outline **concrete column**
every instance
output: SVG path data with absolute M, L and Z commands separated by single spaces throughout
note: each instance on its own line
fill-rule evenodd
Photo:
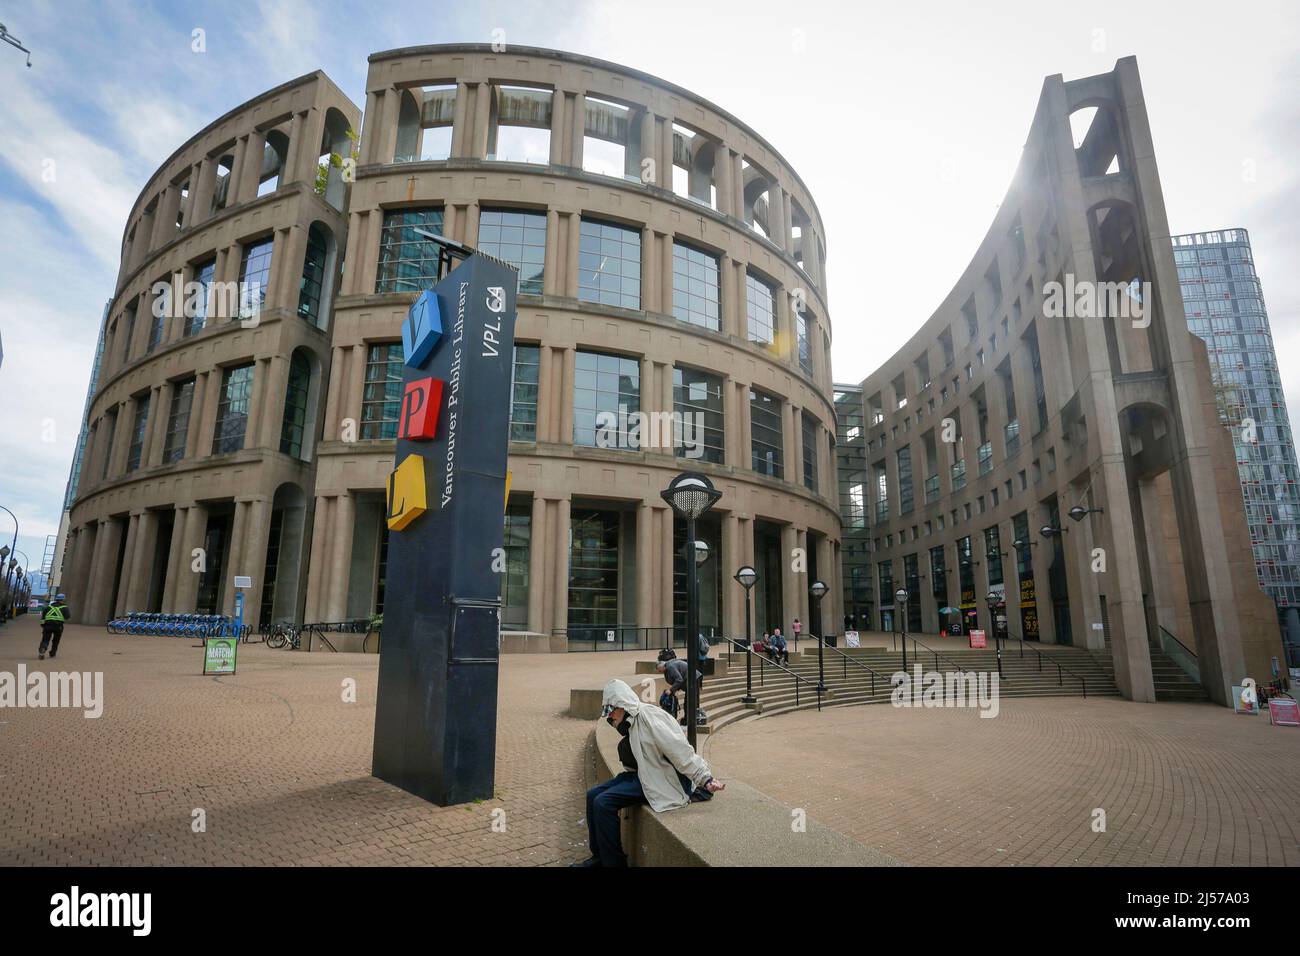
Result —
M 325 408 L 323 439 L 327 441 L 340 439 L 342 413 L 340 391 L 345 372 L 345 349 L 341 346 L 334 346 L 331 354 Z
M 249 505 L 247 501 L 236 499 L 235 509 L 231 524 L 231 534 L 226 565 L 223 571 L 221 614 L 233 615 L 235 591 L 232 578 L 236 575 L 250 574 L 243 564 L 244 545 L 248 530 Z M 245 612 L 245 620 L 248 616 L 247 606 Z
M 197 454 L 204 457 L 211 455 L 217 415 L 221 392 L 224 369 L 214 368 L 208 373 L 198 436 Z
M 644 162 L 645 158 L 655 159 L 656 155 L 655 140 L 656 123 L 654 113 L 646 108 L 639 117 L 640 127 L 640 160 Z M 658 162 L 656 158 L 653 177 L 645 185 L 659 186 L 659 172 L 657 168 Z M 639 167 L 644 170 L 644 166 Z
M 193 613 L 196 607 L 200 573 L 194 570 L 194 550 L 203 547 L 205 541 L 208 515 L 206 506 L 199 504 L 189 507 L 186 518 L 175 592 L 176 613 Z
M 161 451 L 169 411 L 171 391 L 174 387 L 170 381 L 151 389 L 149 404 L 149 416 L 146 426 L 146 433 L 141 455 L 141 469 L 154 467 L 161 463 Z
M 281 184 L 287 184 L 300 181 L 304 149 L 303 134 L 306 114 L 300 111 L 295 111 L 290 122 L 289 137 L 289 143 L 281 178 Z
M 187 564 L 183 566 L 187 556 L 184 551 L 186 523 L 189 509 L 184 506 L 175 506 L 173 514 L 172 533 L 165 572 L 162 602 L 162 612 L 167 613 L 178 613 L 176 609 L 176 597 L 179 577 L 188 570 Z
M 99 623 L 107 620 L 114 611 L 115 595 L 111 592 L 116 569 L 117 555 L 122 533 L 121 523 L 115 519 L 108 518 L 100 521 L 98 525 L 90 574 L 86 582 L 85 591 L 89 595 L 86 601 L 86 620 L 90 623 Z
M 800 483 L 801 461 L 797 455 L 796 437 L 798 429 L 794 427 L 794 407 L 787 401 L 780 405 L 780 417 L 782 425 L 784 466 L 783 471 L 784 480 L 796 485 Z
M 737 308 L 739 301 L 735 282 L 736 276 L 732 258 L 724 253 L 719 258 L 719 331 L 725 335 L 738 336 Z
M 798 543 L 798 534 L 795 526 L 787 524 L 782 526 L 780 531 L 781 555 L 782 620 L 778 623 L 787 639 L 792 639 L 793 633 L 791 625 L 794 617 L 798 616 L 803 619 L 800 609 L 799 590 L 800 576 L 795 573 L 792 567 L 793 555 Z
M 567 633 L 567 611 L 569 572 L 571 500 L 566 497 L 556 501 L 555 535 L 552 544 L 554 571 L 552 603 L 552 628 L 560 633 Z
M 256 199 L 260 185 L 259 181 L 265 154 L 266 136 L 265 132 L 255 130 L 246 137 L 246 151 L 238 201 L 247 202 Z
M 637 609 L 636 622 L 639 627 L 649 627 L 657 624 L 654 608 L 654 575 L 653 556 L 654 533 L 653 528 L 654 510 L 648 501 L 643 500 L 638 504 L 637 515 L 637 584 L 636 588 L 637 600 Z
M 253 379 L 249 402 L 243 448 L 250 449 L 261 447 L 266 441 L 263 426 L 268 378 L 269 359 L 262 358 L 254 361 Z
M 356 344 L 352 348 L 344 407 L 346 417 L 351 418 L 359 423 L 361 419 L 367 346 L 363 344 Z
M 156 512 L 144 511 L 138 517 L 133 559 L 130 565 L 130 573 L 126 589 L 126 602 L 128 610 L 147 610 L 146 604 L 149 597 L 149 587 L 153 577 L 155 554 L 157 547 L 158 518 Z
M 492 95 L 491 83 L 481 82 L 475 86 L 475 106 L 473 140 L 471 158 L 483 159 L 487 156 L 490 135 L 490 107 Z
M 257 627 L 265 581 L 264 576 L 270 526 L 269 522 L 271 505 L 267 499 L 259 497 L 248 502 L 248 515 L 241 559 L 237 565 L 232 557 L 232 565 L 238 573 L 252 575 L 252 587 L 245 591 L 244 622 Z
M 559 432 L 555 437 L 556 442 L 572 444 L 573 439 L 573 403 L 576 369 L 576 349 L 564 347 L 560 396 Z
M 731 179 L 733 190 L 733 215 L 743 223 L 745 219 L 744 185 L 743 166 L 743 155 L 738 152 L 731 152 L 730 157 L 731 171 Z
M 774 182 L 770 182 L 768 190 L 768 217 L 769 237 L 774 244 L 783 251 L 786 247 L 789 230 L 785 223 L 784 213 L 785 195 L 781 187 Z
M 581 92 L 575 92 L 572 97 L 569 113 L 571 142 L 568 160 L 568 165 L 578 169 L 582 168 L 583 162 L 585 127 L 585 95 Z
M 796 528 L 796 545 L 803 557 L 807 571 L 795 574 L 796 593 L 798 605 L 797 610 L 793 616 L 797 616 L 802 624 L 804 635 L 811 633 L 811 620 L 810 605 L 811 597 L 809 589 L 813 579 L 811 572 L 812 559 L 814 552 L 810 547 L 807 529 L 802 528 Z
M 651 226 L 647 225 L 641 229 L 641 305 L 644 310 L 650 312 L 664 312 L 668 310 L 663 307 L 658 284 L 651 279 L 656 274 L 656 260 L 655 234 Z
M 323 606 L 329 592 L 332 557 L 330 542 L 332 527 L 331 517 L 333 497 L 317 495 L 315 501 L 306 600 L 303 623 L 322 621 L 325 617 Z
M 724 442 L 724 463 L 732 468 L 746 467 L 747 463 L 740 452 L 740 415 L 737 385 L 732 379 L 724 378 L 722 385 Z
M 355 501 L 351 493 L 345 492 L 338 496 L 333 519 L 333 534 L 329 592 L 328 597 L 328 621 L 340 621 L 346 617 L 347 608 L 346 604 L 355 518 Z
M 658 510 L 659 516 L 659 538 L 658 542 L 659 574 L 659 594 L 657 611 L 658 627 L 672 627 L 675 619 L 674 614 L 675 597 L 673 591 L 673 567 L 674 559 L 673 536 L 673 512 L 666 506 Z
M 578 269 L 580 245 L 580 236 L 581 214 L 575 211 L 568 214 L 567 250 L 565 260 L 564 283 L 565 295 L 571 298 L 578 298 Z M 643 275 L 642 280 L 644 285 L 645 278 Z
M 558 240 L 559 236 L 559 215 L 556 210 L 547 208 L 546 217 L 546 232 L 544 257 L 543 290 L 545 296 L 564 295 L 563 266 L 560 257 Z
M 462 80 L 457 83 L 453 120 L 450 156 L 457 158 L 467 158 L 470 154 L 468 147 L 472 131 L 469 127 L 469 117 L 468 109 L 470 97 L 469 85 Z
M 732 180 L 733 170 L 730 151 L 725 144 L 719 144 L 714 153 L 714 176 L 717 199 L 717 211 L 726 216 L 735 216 L 734 193 Z
M 722 516 L 721 550 L 722 610 L 721 618 L 726 636 L 736 639 L 744 637 L 744 612 L 745 590 L 734 579 L 735 572 L 742 566 L 739 519 L 733 511 Z
M 542 443 L 553 442 L 556 429 L 557 396 L 558 386 L 555 380 L 555 361 L 553 355 L 554 349 L 542 343 L 539 347 L 538 400 L 537 423 L 537 442 Z
M 673 234 L 665 234 L 660 237 L 658 259 L 658 270 L 649 276 L 642 276 L 643 285 L 648 280 L 658 285 L 658 295 L 661 306 L 661 311 L 666 314 L 672 314 L 673 292 L 673 273 L 674 239 Z
M 737 466 L 752 471 L 753 461 L 752 429 L 750 395 L 750 385 L 739 381 L 736 385 L 738 397 L 740 452 Z
M 113 596 L 113 615 L 122 616 L 129 610 L 138 610 L 128 606 L 128 593 L 130 589 L 131 573 L 135 563 L 135 551 L 140 513 L 131 513 L 127 520 L 126 544 L 122 554 L 121 571 L 116 592 Z
M 540 495 L 533 493 L 530 530 L 528 618 L 528 630 L 532 632 L 545 633 L 549 631 L 545 624 L 543 617 L 545 586 L 546 547 L 548 543 L 545 535 L 546 513 L 546 501 Z

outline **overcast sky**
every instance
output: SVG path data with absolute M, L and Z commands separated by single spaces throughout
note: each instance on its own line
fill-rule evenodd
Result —
M 208 4 L 28 0 L 0 3 L 0 21 L 34 53 L 30 70 L 20 52 L 0 45 L 0 324 L 4 350 L 0 379 L 5 411 L 0 433 L 0 503 L 18 513 L 21 549 L 38 565 L 45 535 L 56 531 L 103 306 L 113 292 L 124 220 L 141 187 L 172 151 L 211 120 L 270 87 L 319 67 L 361 104 L 369 52 L 426 43 L 491 41 L 499 28 L 508 43 L 552 47 L 609 59 L 663 77 L 706 97 L 753 126 L 789 160 L 811 190 L 825 220 L 835 379 L 856 383 L 902 344 L 943 299 L 983 237 L 1011 178 L 1045 77 L 1060 72 L 1067 80 L 1109 70 L 1121 56 L 1137 55 L 1171 227 L 1176 233 L 1240 226 L 1250 231 L 1290 406 L 1300 410 L 1300 319 L 1297 151 L 1300 146 L 1300 5 L 1293 2 L 923 2 L 601 2 L 550 0 L 545 3 L 252 0 Z M 206 53 L 191 50 L 194 29 L 205 30 Z M 0 540 L 13 530 L 0 513 Z

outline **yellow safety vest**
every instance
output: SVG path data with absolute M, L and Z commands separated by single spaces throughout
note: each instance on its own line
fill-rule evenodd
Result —
M 43 621 L 48 622 L 54 622 L 63 623 L 65 620 L 63 611 L 65 606 L 60 606 L 51 605 L 47 609 L 43 617 Z

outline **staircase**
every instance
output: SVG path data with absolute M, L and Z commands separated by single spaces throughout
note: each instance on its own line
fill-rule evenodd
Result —
M 1161 702 L 1207 702 L 1211 699 L 1203 686 L 1187 674 L 1179 664 L 1156 643 L 1148 641 L 1156 701 Z M 1105 653 L 1098 652 L 1095 657 L 1110 679 L 1114 681 L 1114 665 L 1109 652 Z
M 798 653 L 791 652 L 789 670 L 809 683 L 800 682 L 772 665 L 762 666 L 763 655 L 755 655 L 752 662 L 754 706 L 740 703 L 745 693 L 745 653 L 737 651 L 722 656 L 728 660 L 727 676 L 705 679 L 700 703 L 709 717 L 708 731 L 714 733 L 734 722 L 761 714 L 765 716 L 818 707 L 815 686 L 818 677 L 817 650 L 802 642 Z M 1038 654 L 1018 647 L 1003 648 L 1003 676 L 999 683 L 999 698 L 1083 696 L 1080 676 L 1086 683 L 1086 696 L 1120 697 L 1111 674 L 1086 650 L 1069 647 L 1053 647 Z M 825 692 L 820 703 L 823 708 L 889 702 L 892 690 L 890 677 L 902 668 L 902 653 L 876 648 L 844 649 L 848 662 L 830 648 L 824 651 Z M 997 660 L 994 648 L 941 651 L 938 658 L 922 649 L 919 656 L 908 651 L 908 673 L 919 663 L 923 674 L 933 671 L 946 674 L 962 670 L 997 674 Z M 873 688 L 873 673 L 853 663 L 863 664 L 875 671 Z M 1057 662 L 1065 669 L 1058 675 Z

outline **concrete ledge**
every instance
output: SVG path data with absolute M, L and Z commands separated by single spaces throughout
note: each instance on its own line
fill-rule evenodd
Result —
M 677 810 L 657 814 L 646 805 L 623 811 L 622 842 L 632 866 L 902 866 L 897 860 L 865 847 L 842 834 L 809 819 L 804 833 L 791 832 L 792 810 L 739 780 L 723 778 L 727 788 L 708 802 L 694 803 Z M 618 732 L 602 723 L 594 734 L 596 780 L 605 781 L 623 770 L 617 756 Z
M 534 632 L 501 632 L 500 653 L 566 653 L 568 649 L 567 637 L 563 635 L 550 635 Z
M 570 690 L 570 703 L 567 715 L 574 718 L 588 720 L 597 720 L 602 714 L 603 688 L 592 689 L 588 688 L 580 689 L 576 688 Z

